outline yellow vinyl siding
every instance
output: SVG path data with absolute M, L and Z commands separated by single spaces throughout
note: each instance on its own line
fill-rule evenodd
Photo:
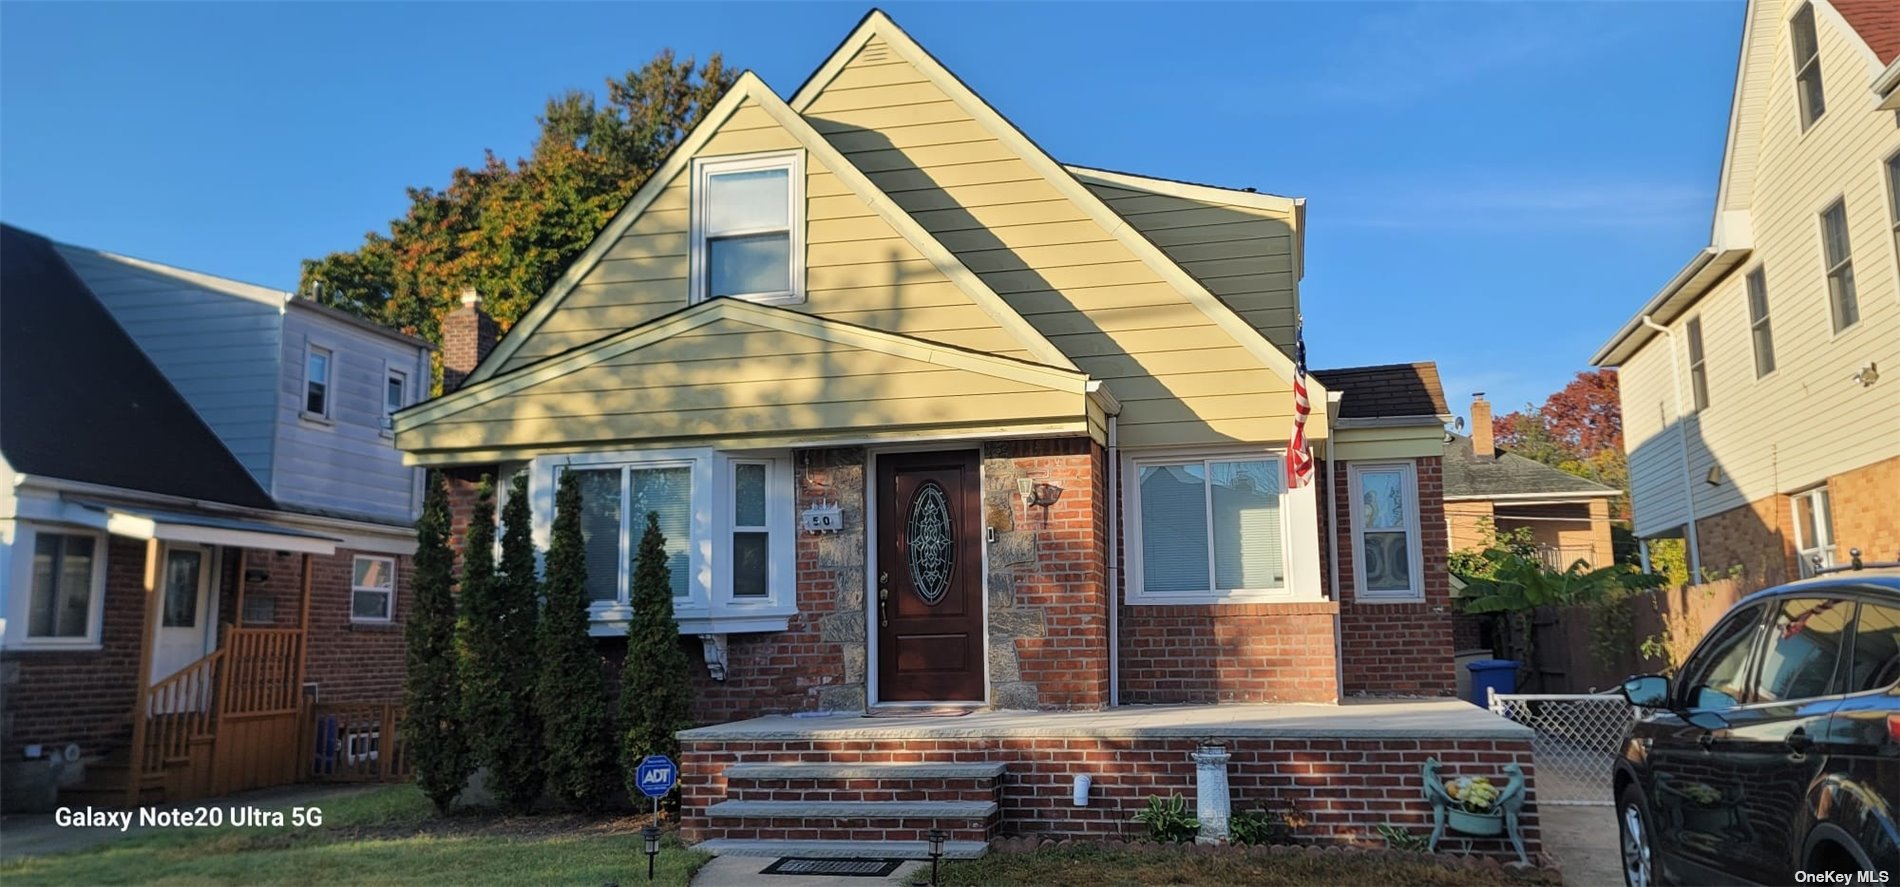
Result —
M 789 308 L 999 356 L 1029 359 L 1025 345 L 1002 327 L 823 164 L 808 156 L 806 167 L 806 301 Z M 503 367 L 503 373 L 649 321 L 687 306 L 689 284 L 690 206 L 690 169 L 677 175 Z M 801 144 L 753 100 L 737 108 L 697 153 L 697 157 L 798 149 Z
M 1872 74 L 1866 49 L 1833 12 L 1816 3 L 1816 25 L 1827 111 L 1806 133 L 1801 132 L 1786 18 L 1799 4 L 1763 3 L 1773 14 L 1758 17 L 1744 66 L 1744 100 L 1735 145 L 1759 144 L 1753 157 L 1728 158 L 1753 169 L 1744 195 L 1731 188 L 1731 202 L 1744 197 L 1753 222 L 1754 254 L 1667 324 L 1676 332 L 1677 364 L 1685 405 L 1690 402 L 1683 331 L 1689 318 L 1701 318 L 1710 401 L 1688 420 L 1688 476 L 1698 518 L 1709 516 L 1767 496 L 1798 491 L 1855 468 L 1900 455 L 1900 386 L 1889 385 L 1888 366 L 1900 366 L 1900 292 L 1883 165 L 1900 147 L 1893 113 L 1873 110 L 1867 86 Z M 1674 402 L 1668 338 L 1658 334 L 1620 367 L 1637 533 L 1655 533 L 1680 524 L 1686 512 L 1673 417 Z M 1837 198 L 1844 199 L 1861 321 L 1837 335 L 1832 326 L 1818 214 Z M 1745 282 L 1749 271 L 1764 267 L 1777 370 L 1757 379 Z M 1867 388 L 1850 378 L 1868 363 L 1878 363 L 1884 378 Z M 1716 465 L 1723 471 L 1720 485 L 1704 481 Z M 1728 564 L 1703 564 L 1718 571 Z
M 1179 292 L 982 124 L 961 114 L 952 98 L 873 36 L 802 111 L 820 133 L 1091 377 L 1103 380 L 1123 404 L 1121 440 L 1126 445 L 1282 440 L 1287 436 L 1288 385 Z M 1197 360 L 1237 370 L 1223 380 L 1172 385 L 1145 366 L 1149 355 L 1191 352 Z M 1216 209 L 1221 221 L 1253 226 L 1270 223 Z
M 1292 355 L 1297 311 L 1297 284 L 1293 258 L 1294 242 L 1292 213 L 1218 203 L 1086 181 L 1086 186 L 1178 264 L 1288 354 Z
M 773 433 L 922 428 L 1086 420 L 1085 397 L 1078 391 L 1060 391 L 1021 381 L 884 353 L 732 319 L 721 319 L 430 421 L 404 443 L 409 449 L 505 448 L 528 449 L 590 441 L 647 441 L 699 437 L 730 438 Z

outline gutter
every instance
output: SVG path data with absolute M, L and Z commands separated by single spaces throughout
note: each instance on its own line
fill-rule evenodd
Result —
M 1655 322 L 1649 314 L 1642 314 L 1639 322 L 1646 328 L 1668 336 L 1671 363 L 1672 391 L 1675 407 L 1680 466 L 1686 512 L 1685 527 L 1691 582 L 1699 581 L 1702 573 L 1700 564 L 1693 487 L 1690 477 L 1687 450 L 1686 417 L 1683 410 L 1682 385 L 1678 354 L 1673 331 Z
M 1717 251 L 1712 247 L 1705 247 L 1644 305 L 1637 315 L 1626 322 L 1590 359 L 1591 366 L 1610 366 L 1609 357 L 1628 339 L 1646 326 L 1661 329 L 1649 323 L 1649 318 L 1688 284 L 1691 279 L 1709 265 L 1717 257 Z
M 1332 420 L 1332 428 L 1343 430 L 1366 428 L 1436 426 L 1442 430 L 1442 426 L 1452 421 L 1453 416 L 1449 414 L 1435 415 L 1422 415 L 1383 416 L 1348 418 L 1343 417 Z

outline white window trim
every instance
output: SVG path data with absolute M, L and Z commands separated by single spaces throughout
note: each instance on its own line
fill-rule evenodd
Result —
M 1900 200 L 1895 199 L 1900 196 L 1900 185 L 1900 151 L 1896 151 L 1882 160 L 1882 177 L 1887 187 L 1887 201 L 1889 210 L 1890 234 L 1889 241 L 1894 253 L 1897 274 L 1900 274 Z M 1900 287 L 1895 287 L 1896 297 L 1900 299 Z M 1896 115 L 1900 115 L 1900 111 L 1896 111 Z
M 1856 316 L 1852 322 L 1841 324 L 1832 285 L 1833 278 L 1844 269 L 1851 274 L 1854 266 L 1852 247 L 1851 219 L 1848 215 L 1844 196 L 1836 194 L 1815 215 L 1820 235 L 1820 264 L 1823 271 L 1822 292 L 1829 311 L 1831 337 L 1838 337 L 1861 326 L 1863 315 L 1860 296 L 1860 280 L 1855 280 L 1854 304 Z M 1827 215 L 1837 209 L 1841 212 L 1843 234 L 1847 242 L 1843 244 L 1845 256 L 1838 262 L 1830 264 Z
M 393 437 L 393 412 L 409 406 L 412 395 L 409 382 L 410 374 L 406 371 L 385 360 L 384 365 L 382 396 L 382 412 L 379 425 L 382 436 Z M 388 404 L 388 385 L 390 381 L 397 381 L 401 386 L 401 394 L 398 406 L 392 410 Z
M 357 623 L 385 624 L 393 621 L 398 582 L 397 565 L 395 558 L 381 555 L 357 555 L 352 558 L 351 574 L 350 622 Z M 390 586 L 387 590 L 369 586 L 359 586 L 355 584 L 356 564 L 362 561 L 382 561 L 387 563 Z M 381 593 L 387 596 L 383 615 L 379 617 L 358 616 L 355 611 L 354 599 L 357 592 Z
M 1835 544 L 1831 518 L 1831 498 L 1828 494 L 1828 486 L 1824 484 L 1790 495 L 1791 514 L 1797 554 L 1797 574 L 1803 577 L 1812 575 L 1813 567 L 1810 561 L 1811 555 L 1818 554 L 1822 557 L 1822 569 L 1835 566 L 1834 550 Z M 1817 533 L 1827 538 L 1805 539 L 1799 513 L 1799 499 L 1808 499 L 1815 518 Z
M 1821 60 L 1819 14 L 1811 0 L 1796 6 L 1786 21 L 1790 43 L 1792 75 L 1795 92 L 1795 108 L 1801 134 L 1805 135 L 1826 116 L 1828 105 L 1825 93 L 1825 78 L 1821 76 Z M 1806 59 L 1793 58 L 1794 44 L 1794 31 L 1798 20 L 1805 10 L 1813 27 L 1814 37 L 1812 58 Z M 1810 118 L 1806 107 L 1802 81 L 1812 67 L 1815 76 L 1821 78 L 1823 108 Z
M 337 364 L 335 348 L 323 342 L 306 339 L 299 384 L 297 408 L 299 416 L 303 419 L 329 425 L 333 420 L 336 391 Z M 309 411 L 310 362 L 313 352 L 322 352 L 326 359 L 326 376 L 323 381 L 324 390 L 323 412 Z
M 1125 602 L 1130 605 L 1198 605 L 1324 601 L 1319 575 L 1316 484 L 1282 493 L 1281 521 L 1284 582 L 1280 588 L 1197 592 L 1148 592 L 1144 587 L 1138 470 L 1144 464 L 1177 464 L 1184 461 L 1284 460 L 1284 449 L 1238 448 L 1170 448 L 1134 451 L 1124 450 L 1121 462 L 1123 523 L 1122 557 L 1126 568 L 1122 571 Z M 1214 574 L 1210 564 L 1210 584 Z
M 1748 322 L 1751 351 L 1756 381 L 1775 375 L 1779 367 L 1773 340 L 1773 314 L 1765 271 L 1765 264 L 1759 263 L 1743 276 L 1743 295 Z M 1754 315 L 1754 295 L 1751 289 L 1755 280 L 1760 280 L 1763 311 L 1759 318 Z M 1770 368 L 1763 370 L 1763 352 L 1759 335 L 1765 329 L 1768 341 L 1767 356 Z
M 761 304 L 797 304 L 805 301 L 805 180 L 803 151 L 795 150 L 708 158 L 694 158 L 692 165 L 689 279 L 690 304 L 696 304 L 708 298 L 708 259 L 706 226 L 708 182 L 714 174 L 771 169 L 788 170 L 789 290 L 733 296 Z M 723 232 L 722 236 L 741 236 L 748 233 L 771 233 L 780 229 L 770 228 L 756 231 Z
M 689 467 L 692 479 L 692 537 L 688 543 L 688 596 L 673 600 L 681 635 L 785 630 L 796 609 L 795 539 L 790 458 L 783 454 L 724 453 L 705 448 L 605 452 L 539 457 L 530 462 L 530 487 L 535 545 L 545 554 L 550 536 L 555 488 L 561 469 Z M 729 563 L 731 558 L 732 462 L 767 463 L 767 497 L 770 564 L 768 596 L 760 598 L 733 599 Z M 597 636 L 623 636 L 633 613 L 629 598 L 632 567 L 628 555 L 638 544 L 638 532 L 629 509 L 622 508 L 621 557 L 617 559 L 619 600 L 590 602 L 591 633 Z
M 101 649 L 102 621 L 109 556 L 109 536 L 105 533 L 89 529 L 18 522 L 10 543 L 9 586 L 19 592 L 7 595 L 10 601 L 3 646 L 8 649 L 85 651 Z M 93 538 L 95 547 L 88 605 L 87 631 L 83 637 L 30 637 L 33 561 L 38 535 L 43 533 Z
M 1375 461 L 1347 463 L 1349 486 L 1348 502 L 1355 601 L 1359 603 L 1419 603 L 1424 601 L 1424 576 L 1418 487 L 1415 463 L 1407 461 Z M 1407 496 L 1407 525 L 1411 586 L 1408 590 L 1368 590 L 1365 586 L 1361 498 L 1363 491 L 1361 477 L 1364 471 L 1387 471 L 1396 469 L 1402 473 L 1402 488 Z

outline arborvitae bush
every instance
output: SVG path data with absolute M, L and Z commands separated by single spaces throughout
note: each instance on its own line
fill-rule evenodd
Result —
M 535 648 L 539 598 L 525 476 L 516 476 L 504 512 L 501 562 L 486 581 L 477 581 L 474 573 L 492 559 L 492 487 L 485 482 L 469 532 L 468 575 L 463 591 L 468 721 L 477 761 L 488 769 L 485 785 L 504 809 L 517 813 L 529 812 L 542 789 L 539 719 L 534 698 L 538 666 Z
M 401 729 L 418 787 L 430 798 L 439 813 L 447 813 L 454 798 L 462 790 L 473 768 L 462 718 L 461 690 L 456 643 L 456 598 L 452 587 L 453 553 L 450 548 L 451 518 L 443 478 L 437 472 L 429 472 L 423 512 L 417 526 L 418 546 L 414 559 L 413 598 L 405 629 L 406 642 L 405 717 Z
M 674 613 L 665 541 L 656 513 L 649 512 L 635 561 L 631 602 L 632 609 L 619 705 L 623 775 L 630 794 L 639 797 L 634 771 L 642 758 L 651 754 L 664 754 L 677 760 L 678 743 L 674 733 L 691 725 L 691 690 L 687 659 L 681 649 Z
M 538 705 L 542 720 L 547 788 L 554 797 L 585 812 L 596 812 L 604 806 L 613 789 L 615 769 L 612 716 L 601 674 L 601 660 L 590 634 L 590 603 L 586 587 L 586 564 L 581 522 L 581 496 L 577 475 L 563 471 L 558 483 L 543 585 L 546 602 L 540 623 Z

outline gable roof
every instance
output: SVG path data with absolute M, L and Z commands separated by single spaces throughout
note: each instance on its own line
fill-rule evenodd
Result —
M 1890 0 L 1831 0 L 1831 5 L 1860 37 L 1883 65 L 1890 65 L 1900 58 L 1900 4 Z
M 262 509 L 276 508 L 272 500 L 103 306 L 46 238 L 8 225 L 0 225 L 0 371 L 0 451 L 15 470 L 26 474 Z
M 749 69 L 741 76 L 659 168 L 642 185 L 589 246 L 565 271 L 552 288 L 515 324 L 468 379 L 470 385 L 495 376 L 534 331 L 557 309 L 560 303 L 600 261 L 674 178 L 688 169 L 696 153 L 748 99 L 755 102 L 811 154 L 1001 326 L 1021 342 L 1036 359 L 1048 365 L 1071 370 L 1076 367 L 1066 355 L 1011 308 L 996 293 L 844 157 Z
M 1336 418 L 1341 420 L 1428 417 L 1449 418 L 1450 412 L 1445 399 L 1436 366 L 1432 361 L 1310 371 L 1312 375 L 1333 391 L 1342 394 Z
M 1296 369 L 1290 357 L 1126 221 L 1063 166 L 907 34 L 884 11 L 874 8 L 794 94 L 789 106 L 802 115 L 868 42 L 878 38 L 946 95 L 963 112 L 1014 152 L 1049 184 L 1137 258 L 1146 267 L 1174 289 L 1256 359 L 1290 384 Z M 1317 403 L 1325 404 L 1325 391 L 1313 391 Z
M 1522 497 L 1548 495 L 1552 498 L 1579 497 L 1594 498 L 1620 495 L 1622 491 L 1500 449 L 1491 457 L 1477 457 L 1469 437 L 1453 433 L 1446 436 L 1443 464 L 1443 494 L 1446 499 L 1465 498 Z

